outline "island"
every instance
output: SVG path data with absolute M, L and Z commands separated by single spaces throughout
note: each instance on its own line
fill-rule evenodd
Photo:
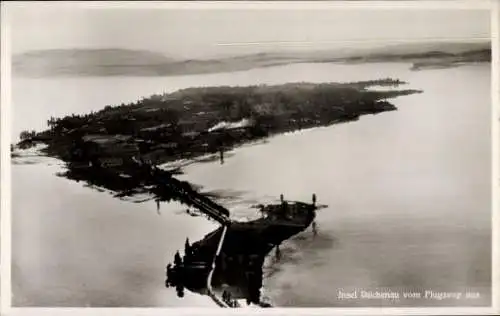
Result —
M 109 165 L 120 164 L 124 158 L 140 155 L 144 159 L 160 164 L 170 161 L 191 158 L 209 153 L 217 153 L 221 148 L 225 149 L 280 133 L 356 120 L 362 115 L 397 110 L 387 99 L 422 92 L 417 90 L 370 90 L 369 87 L 396 87 L 405 83 L 399 80 L 383 79 L 350 83 L 293 83 L 269 86 L 265 85 L 244 87 L 205 87 L 184 89 L 170 94 L 155 95 L 127 104 L 105 106 L 102 110 L 82 115 L 73 114 L 60 118 L 51 117 L 47 122 L 49 129 L 40 132 L 26 131 L 21 133 L 19 147 L 24 148 L 36 143 L 46 144 L 45 154 L 67 161 L 83 161 L 89 156 Z
M 244 299 L 247 303 L 265 307 L 270 305 L 261 301 L 262 267 L 265 257 L 274 248 L 279 258 L 279 247 L 282 242 L 312 225 L 313 234 L 315 230 L 316 195 L 312 192 L 312 203 L 285 200 L 282 195 L 280 204 L 259 206 L 261 217 L 253 221 L 239 222 L 232 219 L 230 210 L 217 201 L 217 196 L 203 193 L 193 184 L 175 178 L 183 169 L 169 167 L 169 162 L 209 156 L 224 162 L 224 153 L 234 147 L 264 139 L 271 136 L 303 129 L 355 121 L 362 115 L 375 114 L 398 109 L 388 99 L 423 92 L 411 89 L 401 90 L 395 88 L 406 83 L 399 80 L 387 79 L 345 83 L 291 83 L 280 85 L 261 85 L 242 87 L 203 87 L 183 89 L 170 94 L 154 95 L 129 104 L 114 106 L 108 105 L 98 112 L 47 119 L 48 129 L 43 131 L 25 131 L 20 134 L 21 141 L 12 148 L 12 152 L 39 144 L 45 145 L 44 154 L 64 161 L 67 169 L 58 175 L 76 181 L 82 181 L 99 190 L 107 190 L 118 198 L 147 195 L 156 201 L 158 209 L 161 202 L 178 201 L 188 207 L 187 213 L 197 211 L 220 223 L 220 227 L 191 245 L 187 239 L 182 258 L 179 252 L 175 254 L 174 264 L 167 264 L 165 286 L 175 288 L 180 297 L 185 289 L 208 295 L 221 307 L 239 307 L 238 299 Z

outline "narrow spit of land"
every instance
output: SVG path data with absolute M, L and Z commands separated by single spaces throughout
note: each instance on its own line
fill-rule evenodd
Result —
M 45 144 L 44 154 L 63 160 L 67 169 L 60 175 L 72 180 L 86 182 L 93 187 L 110 190 L 117 198 L 146 195 L 159 202 L 175 200 L 199 210 L 223 225 L 193 245 L 186 244 L 183 258 L 176 253 L 174 266 L 167 267 L 168 277 L 166 286 L 176 286 L 179 296 L 183 295 L 183 288 L 214 296 L 213 288 L 225 287 L 224 296 L 227 305 L 233 305 L 228 297 L 246 299 L 248 303 L 264 305 L 259 298 L 262 281 L 262 266 L 266 255 L 285 240 L 305 229 L 314 221 L 316 204 L 283 201 L 280 205 L 262 206 L 262 217 L 254 221 L 241 223 L 230 220 L 230 211 L 196 189 L 192 184 L 174 178 L 181 170 L 166 170 L 156 167 L 167 162 L 218 153 L 223 163 L 224 152 L 236 146 L 285 132 L 357 120 L 359 116 L 397 110 L 387 99 L 422 92 L 417 90 L 369 90 L 371 86 L 397 87 L 405 82 L 390 79 L 348 83 L 297 83 L 273 86 L 191 88 L 164 95 L 155 95 L 130 104 L 107 106 L 102 110 L 83 115 L 72 115 L 48 120 L 49 129 L 40 132 L 26 131 L 20 135 L 21 141 L 15 146 L 21 149 L 38 144 Z M 214 257 L 218 248 L 220 253 Z

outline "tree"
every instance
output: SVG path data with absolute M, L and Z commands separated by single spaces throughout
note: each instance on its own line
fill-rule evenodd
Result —
M 20 133 L 20 139 L 21 141 L 29 139 L 35 136 L 36 136 L 36 131 L 32 130 L 32 131 L 25 130 Z
M 51 116 L 49 120 L 47 121 L 47 125 L 51 128 L 55 126 L 58 122 L 58 119 L 55 118 Z

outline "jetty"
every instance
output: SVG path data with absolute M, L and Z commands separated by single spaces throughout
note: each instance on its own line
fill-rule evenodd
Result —
M 211 269 L 208 275 L 207 280 L 207 285 L 208 295 L 213 299 L 215 303 L 221 307 L 228 307 L 230 306 L 224 296 L 221 300 L 214 292 L 212 286 L 212 280 L 213 274 L 216 268 L 216 264 L 218 260 L 224 241 L 227 230 L 227 226 L 224 226 L 223 228 L 221 237 L 216 251 L 213 259 Z
M 283 241 L 304 230 L 314 221 L 316 208 L 315 201 L 313 203 L 293 202 L 283 200 L 280 204 L 263 206 L 262 218 L 246 222 L 228 221 L 212 232 L 206 235 L 203 239 L 192 244 L 186 243 L 182 260 L 177 259 L 173 267 L 169 264 L 166 284 L 182 289 L 186 288 L 191 291 L 210 296 L 217 305 L 224 308 L 233 307 L 239 307 L 238 299 L 244 299 L 247 303 L 262 306 L 267 306 L 260 300 L 260 291 L 262 284 L 262 268 L 265 258 L 272 249 L 276 249 L 279 260 L 279 246 Z

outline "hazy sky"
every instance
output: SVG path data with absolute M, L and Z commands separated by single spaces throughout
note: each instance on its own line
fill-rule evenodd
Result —
M 110 47 L 154 50 L 173 56 L 193 57 L 223 53 L 233 53 L 252 52 L 282 47 L 314 45 L 323 47 L 341 45 L 346 45 L 345 41 L 382 41 L 387 40 L 466 39 L 488 38 L 490 34 L 490 16 L 487 10 L 361 10 L 357 9 L 289 10 L 268 10 L 230 9 L 204 10 L 148 9 L 45 8 L 30 6 L 25 8 L 11 8 L 10 14 L 11 24 L 12 52 L 16 53 L 37 49 L 88 47 Z M 243 42 L 260 44 L 252 44 L 228 46 L 222 44 Z M 271 42 L 293 42 L 278 45 Z

